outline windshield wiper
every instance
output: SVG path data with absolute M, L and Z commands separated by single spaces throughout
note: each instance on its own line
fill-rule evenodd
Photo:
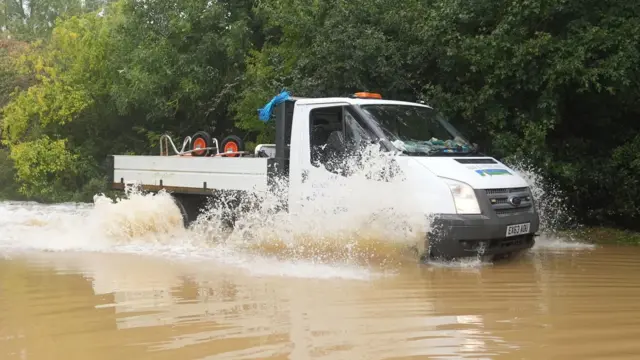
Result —
M 462 147 L 456 148 L 433 148 L 429 149 L 426 153 L 427 156 L 459 156 L 479 154 L 477 148 L 471 147 L 466 150 Z
M 451 147 L 438 147 L 431 145 L 423 144 L 423 146 L 416 148 L 412 148 L 408 149 L 404 147 L 400 147 L 395 145 L 391 143 L 392 147 L 399 151 L 400 153 L 411 156 L 469 156 L 474 155 L 479 153 L 477 147 L 473 146 L 465 146 L 467 147 L 458 146 L 453 148 Z

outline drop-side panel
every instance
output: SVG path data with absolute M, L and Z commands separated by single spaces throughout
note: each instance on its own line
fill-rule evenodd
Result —
M 143 189 L 155 191 L 165 189 L 176 192 L 197 193 L 209 193 L 213 190 L 228 190 L 265 191 L 267 187 L 267 158 L 182 157 L 176 156 L 146 156 L 114 155 L 113 160 L 113 188 L 123 188 L 124 184 L 135 183 L 141 185 Z

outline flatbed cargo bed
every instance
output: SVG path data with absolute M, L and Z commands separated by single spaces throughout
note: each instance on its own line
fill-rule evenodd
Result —
M 162 189 L 175 192 L 209 195 L 215 189 L 262 192 L 267 190 L 268 180 L 268 168 L 269 158 L 242 157 L 236 158 L 220 157 L 165 156 L 115 155 L 111 158 L 113 169 L 112 189 L 122 189 L 129 184 L 135 184 L 147 191 L 158 191 Z

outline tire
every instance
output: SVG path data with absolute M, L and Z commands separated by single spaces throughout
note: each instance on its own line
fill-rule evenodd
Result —
M 189 218 L 189 215 L 184 205 L 179 196 L 174 195 L 172 198 L 175 204 L 178 208 L 182 216 L 183 223 L 183 227 L 188 228 L 190 224 Z
M 235 135 L 229 135 L 223 139 L 220 145 L 221 149 L 220 153 L 223 156 L 239 157 L 241 154 L 225 155 L 223 154 L 229 151 L 236 152 L 240 152 L 245 150 L 245 145 L 243 140 L 239 137 Z
M 208 132 L 202 131 L 198 131 L 192 136 L 191 143 L 191 149 L 189 150 L 194 150 L 198 148 L 208 148 L 212 147 L 212 139 Z M 207 149 L 205 150 L 195 151 L 191 152 L 192 156 L 201 157 L 208 156 L 211 150 Z
M 421 261 L 432 261 L 436 262 L 441 261 L 445 262 L 450 261 L 454 258 L 448 256 L 444 256 L 438 249 L 435 244 L 442 240 L 440 236 L 440 232 L 438 230 L 432 231 L 427 232 L 425 243 L 425 247 L 424 251 L 421 255 Z
M 182 215 L 184 228 L 188 228 L 197 219 L 200 213 L 206 204 L 207 197 L 198 195 L 178 194 L 173 194 L 172 197 L 174 202 L 179 209 Z

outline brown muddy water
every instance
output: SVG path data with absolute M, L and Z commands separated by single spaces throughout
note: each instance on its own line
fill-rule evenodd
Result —
M 79 359 L 463 359 L 640 359 L 640 249 L 632 247 L 596 247 L 564 239 L 541 238 L 533 250 L 520 258 L 495 264 L 474 262 L 419 264 L 408 257 L 398 257 L 383 267 L 380 262 L 329 262 L 273 256 L 267 253 L 241 251 L 225 246 L 203 246 L 192 241 L 189 232 L 172 233 L 175 212 L 152 215 L 158 204 L 142 203 L 117 206 L 42 205 L 19 203 L 0 203 L 0 360 Z M 147 212 L 135 212 L 135 207 L 147 207 Z

